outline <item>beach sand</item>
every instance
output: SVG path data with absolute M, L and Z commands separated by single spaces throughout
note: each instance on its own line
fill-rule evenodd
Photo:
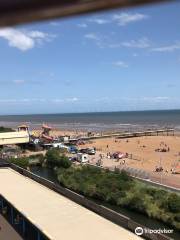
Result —
M 104 155 L 101 163 L 103 167 L 107 167 L 113 169 L 115 167 L 122 168 L 129 168 L 137 170 L 141 170 L 146 174 L 147 173 L 150 179 L 157 182 L 172 186 L 177 188 L 180 187 L 180 174 L 172 174 L 171 168 L 172 169 L 179 164 L 180 154 L 180 136 L 176 134 L 173 136 L 148 136 L 129 138 L 120 139 L 116 139 L 115 137 L 92 140 L 84 145 L 79 146 L 79 148 L 96 147 L 96 155 L 89 157 L 90 163 L 95 164 L 100 158 L 100 154 Z M 78 131 L 61 131 L 57 129 L 53 129 L 50 133 L 50 135 L 55 137 L 65 135 L 69 135 L 73 138 L 84 136 L 87 136 L 87 132 Z M 112 154 L 117 151 L 125 153 L 132 154 L 132 158 L 126 158 L 122 160 L 117 161 L 114 159 L 110 159 L 106 157 L 108 153 Z M 166 152 L 158 152 L 154 150 L 160 148 L 165 148 L 170 150 Z M 160 173 L 155 171 L 157 167 L 160 167 L 161 165 L 164 171 Z M 34 131 L 34 135 L 38 136 L 42 131 L 41 129 Z M 125 160 L 125 164 L 121 165 L 123 160 Z
M 64 130 L 54 129 L 50 131 L 50 136 L 53 136 L 55 138 L 61 136 L 71 136 L 71 138 L 76 137 L 81 137 L 86 135 L 87 137 L 87 132 L 80 131 Z M 42 129 L 33 129 L 31 132 L 32 135 L 36 137 L 39 137 L 42 133 Z
M 138 160 L 134 160 L 128 159 L 125 164 L 130 167 L 143 169 L 150 171 L 155 171 L 156 166 L 162 165 L 164 171 L 168 170 L 167 174 L 171 174 L 170 170 L 171 170 L 180 158 L 179 151 L 180 153 L 180 137 L 174 136 L 148 136 L 144 137 L 140 137 L 123 139 L 107 138 L 95 140 L 91 144 L 87 144 L 82 147 L 95 147 L 100 153 L 104 153 L 105 155 L 110 152 L 111 154 L 118 151 L 125 153 L 132 154 L 133 158 Z M 169 152 L 156 152 L 155 149 L 165 147 L 165 143 L 167 149 L 169 146 Z M 111 161 L 113 160 L 109 160 L 109 162 Z M 162 141 L 164 144 L 163 146 Z
M 168 170 L 167 174 L 171 174 L 170 170 L 171 170 L 180 158 L 180 136 L 163 136 L 148 136 L 129 138 L 121 139 L 117 139 L 113 137 L 111 138 L 104 138 L 93 140 L 89 143 L 79 147 L 82 148 L 91 147 L 95 147 L 98 153 L 101 154 L 107 155 L 107 153 L 113 153 L 119 151 L 125 153 L 132 154 L 133 159 L 138 159 L 134 160 L 128 159 L 125 164 L 130 167 L 143 169 L 150 171 L 155 171 L 155 167 L 162 165 L 164 171 Z M 54 129 L 50 132 L 50 136 L 56 137 L 66 135 L 70 135 L 72 138 L 75 137 L 87 136 L 87 132 L 79 131 L 66 131 Z M 38 137 L 42 133 L 42 129 L 37 129 L 31 132 Z M 158 148 L 169 148 L 169 152 L 157 152 L 154 150 Z M 105 160 L 106 165 L 109 165 L 111 160 L 109 160 L 106 164 Z M 116 165 L 113 160 L 113 166 Z

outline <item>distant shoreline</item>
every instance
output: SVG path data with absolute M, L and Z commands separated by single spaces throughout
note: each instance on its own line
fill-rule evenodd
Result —
M 137 111 L 115 112 L 89 113 L 79 113 L 57 114 L 47 114 L 25 115 L 18 115 L 0 116 L 0 125 L 5 126 L 12 127 L 16 128 L 19 124 L 25 123 L 31 128 L 41 128 L 42 123 L 46 123 L 52 126 L 52 128 L 59 128 L 63 130 L 92 131 L 100 132 L 109 131 L 130 131 L 130 132 L 150 129 L 169 128 L 173 128 L 177 131 L 180 131 L 180 110 L 154 110 L 152 111 Z
M 173 111 L 180 111 L 180 109 L 150 109 L 148 110 L 131 110 L 115 111 L 98 111 L 82 112 L 68 112 L 56 113 L 58 112 L 54 113 L 35 113 L 19 114 L 0 114 L 0 118 L 3 117 L 10 116 L 8 117 L 19 116 L 35 116 L 39 115 L 37 116 L 44 115 L 68 115 L 75 114 L 79 115 L 84 114 L 105 114 L 109 113 L 107 114 L 116 113 L 129 113 L 146 112 L 157 112 L 162 111 L 160 112 Z

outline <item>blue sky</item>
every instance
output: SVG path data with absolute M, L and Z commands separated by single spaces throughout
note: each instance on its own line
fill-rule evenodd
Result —
M 71 112 L 141 110 L 156 109 L 180 109 L 180 103 L 180 33 L 179 29 L 180 25 L 180 3 L 172 3 L 138 8 L 118 10 L 82 16 L 20 26 L 13 28 L 0 29 L 0 49 L 1 55 L 0 74 L 0 114 L 56 113 Z

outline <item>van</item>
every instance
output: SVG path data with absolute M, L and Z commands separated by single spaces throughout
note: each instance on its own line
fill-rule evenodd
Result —
M 88 155 L 88 154 L 79 153 L 78 152 L 77 157 L 78 162 L 82 163 L 86 163 L 89 162 Z

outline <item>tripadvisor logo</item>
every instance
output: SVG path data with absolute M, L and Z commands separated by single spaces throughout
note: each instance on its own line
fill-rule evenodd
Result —
M 151 230 L 153 229 L 144 228 L 144 229 L 141 227 L 136 227 L 135 232 L 136 235 L 142 235 L 143 233 L 148 234 L 168 234 L 173 233 L 173 230 L 171 229 L 155 229 Z
M 135 232 L 135 234 L 140 236 L 141 235 L 143 234 L 143 228 L 141 227 L 136 227 Z

